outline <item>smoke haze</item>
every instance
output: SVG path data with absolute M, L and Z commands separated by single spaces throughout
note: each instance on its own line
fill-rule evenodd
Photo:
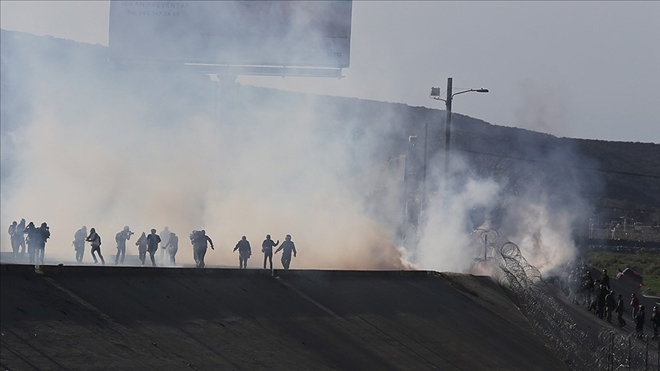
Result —
M 407 138 L 396 106 L 363 101 L 364 109 L 351 108 L 344 99 L 281 92 L 236 84 L 230 79 L 175 70 L 114 71 L 106 62 L 102 46 L 87 50 L 78 44 L 56 40 L 67 52 L 55 48 L 42 51 L 44 39 L 14 35 L 13 43 L 3 46 L 2 226 L 21 219 L 50 225 L 52 236 L 46 247 L 47 259 L 73 260 L 72 234 L 83 225 L 96 228 L 103 239 L 102 250 L 106 257 L 115 255 L 114 235 L 127 224 L 138 235 L 155 227 L 159 233 L 165 226 L 179 235 L 181 248 L 176 260 L 187 265 L 193 261 L 188 236 L 192 230 L 205 229 L 217 247 L 206 255 L 207 264 L 235 266 L 239 258 L 231 249 L 244 234 L 254 247 L 250 267 L 261 266 L 260 245 L 266 234 L 282 241 L 290 233 L 299 251 L 292 268 L 369 269 L 396 269 L 419 268 L 468 273 L 480 247 L 474 246 L 468 234 L 488 221 L 520 246 L 528 260 L 545 272 L 575 257 L 571 225 L 580 214 L 573 213 L 581 204 L 576 181 L 568 182 L 562 197 L 545 196 L 546 182 L 557 175 L 533 176 L 538 166 L 525 166 L 530 181 L 513 194 L 507 180 L 473 174 L 469 161 L 453 154 L 451 192 L 444 201 L 436 189 L 441 179 L 441 154 L 429 157 L 429 202 L 421 224 L 419 246 L 403 246 L 392 223 L 401 222 L 400 198 L 393 196 L 403 191 L 396 171 L 379 171 L 391 156 L 383 149 L 387 137 Z M 10 251 L 8 235 L 2 234 L 2 251 Z M 135 255 L 134 238 L 128 244 L 127 253 Z M 393 152 L 396 156 L 406 150 L 400 143 Z M 559 148 L 556 153 L 573 153 Z

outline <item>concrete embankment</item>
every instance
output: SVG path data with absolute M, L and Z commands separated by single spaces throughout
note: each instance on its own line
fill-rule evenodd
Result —
M 63 266 L 45 266 L 39 274 L 33 266 L 2 264 L 1 269 L 1 367 L 10 370 L 320 370 L 328 369 L 365 370 L 405 369 L 410 370 L 560 370 L 566 367 L 536 334 L 528 322 L 499 286 L 491 278 L 424 271 L 332 271 L 298 270 L 269 272 L 262 270 Z

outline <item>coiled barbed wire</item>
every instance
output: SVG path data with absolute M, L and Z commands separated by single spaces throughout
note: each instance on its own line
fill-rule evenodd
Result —
M 490 264 L 494 279 L 503 287 L 540 335 L 552 346 L 556 353 L 565 363 L 569 369 L 576 370 L 598 369 L 655 370 L 660 368 L 660 345 L 655 345 L 658 349 L 658 358 L 649 357 L 649 352 L 641 349 L 643 342 L 621 333 L 605 328 L 597 335 L 586 331 L 580 327 L 572 315 L 565 310 L 566 303 L 559 302 L 558 295 L 564 295 L 557 287 L 545 281 L 539 270 L 527 261 L 516 244 L 506 239 L 493 229 L 476 229 L 472 234 L 475 246 L 480 246 L 481 252 L 476 255 L 485 257 L 476 259 L 481 264 Z

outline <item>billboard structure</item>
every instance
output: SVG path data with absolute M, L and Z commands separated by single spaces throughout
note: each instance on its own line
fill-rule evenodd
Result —
M 323 75 L 323 70 L 339 70 L 349 67 L 352 6 L 351 0 L 322 1 L 128 1 L 112 0 L 110 6 L 110 25 L 109 40 L 110 60 L 120 63 L 181 64 L 203 66 L 216 66 L 233 67 L 242 74 L 279 74 L 296 71 L 303 73 Z

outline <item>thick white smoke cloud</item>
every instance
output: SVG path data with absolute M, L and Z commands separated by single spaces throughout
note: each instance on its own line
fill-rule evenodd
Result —
M 267 233 L 280 240 L 291 233 L 299 251 L 292 268 L 399 269 L 411 267 L 399 245 L 396 222 L 402 218 L 379 214 L 401 213 L 401 183 L 395 180 L 401 171 L 381 171 L 386 161 L 382 149 L 385 137 L 401 136 L 401 112 L 379 110 L 377 119 L 361 111 L 336 112 L 340 104 L 330 104 L 326 98 L 254 88 L 225 81 L 214 82 L 207 76 L 178 71 L 115 71 L 103 62 L 75 53 L 47 62 L 27 44 L 19 62 L 9 57 L 3 67 L 3 81 L 21 82 L 27 106 L 23 115 L 4 115 L 21 123 L 3 131 L 3 144 L 14 149 L 9 157 L 3 148 L 3 165 L 12 167 L 3 177 L 1 225 L 8 226 L 12 220 L 47 221 L 53 235 L 47 246 L 47 257 L 68 262 L 73 260 L 72 236 L 80 226 L 95 227 L 104 239 L 103 250 L 108 262 L 115 255 L 114 234 L 128 224 L 135 233 L 168 227 L 180 236 L 179 264 L 191 264 L 192 256 L 188 235 L 193 229 L 205 229 L 217 246 L 207 254 L 207 263 L 236 267 L 238 258 L 231 250 L 243 234 L 251 241 L 254 253 L 249 267 L 261 267 L 260 243 Z M 475 209 L 484 216 L 480 222 L 493 222 L 503 235 L 519 244 L 527 260 L 545 273 L 575 257 L 571 232 L 582 203 L 575 191 L 561 190 L 569 195 L 562 204 L 547 194 L 548 185 L 537 181 L 521 192 L 511 193 L 505 179 L 492 179 L 474 174 L 459 154 L 452 154 L 452 179 L 445 198 L 437 186 L 443 178 L 438 158 L 429 160 L 429 197 L 421 226 L 419 246 L 405 246 L 413 254 L 414 267 L 444 271 L 469 272 L 481 249 L 469 236 L 475 225 Z M 16 62 L 30 65 L 36 76 L 14 76 Z M 2 235 L 2 251 L 10 251 L 8 235 Z M 132 239 L 128 245 L 128 253 L 137 253 Z

